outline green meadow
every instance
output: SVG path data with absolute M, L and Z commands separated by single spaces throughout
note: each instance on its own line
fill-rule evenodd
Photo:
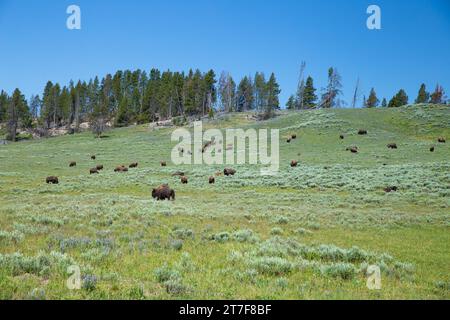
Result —
M 259 165 L 233 165 L 237 172 L 233 177 L 217 176 L 215 185 L 208 184 L 208 177 L 224 169 L 225 165 L 174 165 L 169 161 L 174 144 L 170 139 L 174 128 L 155 128 L 145 125 L 110 130 L 99 140 L 89 132 L 40 140 L 24 141 L 0 146 L 0 299 L 450 299 L 450 143 L 437 143 L 438 136 L 450 138 L 450 110 L 449 106 L 414 105 L 399 108 L 314 110 L 297 112 L 282 112 L 274 119 L 257 122 L 244 113 L 226 115 L 218 119 L 204 121 L 203 128 L 269 128 L 280 129 L 280 172 L 274 176 L 261 176 Z M 166 182 L 176 191 L 176 201 L 153 201 L 150 190 Z M 369 290 L 367 286 L 367 270 L 373 264 L 381 269 L 381 290 Z M 81 289 L 70 290 L 66 283 L 72 275 L 68 270 L 68 266 L 78 266 L 81 273 Z M 113 171 L 115 166 L 138 161 L 139 167 L 120 174 Z M 184 170 L 190 182 L 185 186 L 172 173 Z M 89 169 L 101 163 L 106 168 L 97 175 L 89 175 Z M 59 185 L 46 185 L 45 178 L 52 175 L 59 177 Z M 396 185 L 399 191 L 386 193 L 383 188 Z M 359 151 L 356 155 L 345 149 L 356 145 Z M 287 136 L 296 133 L 298 138 L 287 144 Z M 290 160 L 298 160 L 300 165 L 291 169 Z M 357 135 L 358 129 L 367 129 L 368 135 Z M 397 143 L 398 149 L 387 149 L 388 143 Z M 78 166 L 70 168 L 69 161 L 76 161 Z M 167 161 L 167 167 L 160 167 L 161 160 Z

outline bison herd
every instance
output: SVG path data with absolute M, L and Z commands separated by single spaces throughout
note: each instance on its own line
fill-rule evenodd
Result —
M 164 184 L 152 190 L 152 197 L 157 200 L 175 200 L 175 191 L 169 188 L 168 184 Z M 114 172 L 128 172 L 128 168 L 137 168 L 139 163 L 135 162 L 129 165 L 128 167 L 124 165 L 117 166 L 114 170 Z M 218 177 L 223 175 L 228 176 L 233 176 L 236 174 L 236 170 L 231 168 L 225 168 L 222 172 L 216 172 L 215 176 Z M 172 176 L 179 176 L 181 184 L 188 184 L 188 178 L 184 172 L 178 171 L 172 174 Z M 60 184 L 57 176 L 50 176 L 46 178 L 46 184 Z M 104 165 L 99 165 L 89 170 L 89 174 L 99 174 L 99 171 L 104 169 Z M 384 187 L 384 192 L 388 193 L 399 190 L 396 186 Z M 358 153 L 358 147 L 356 146 L 346 147 L 346 151 L 350 151 L 352 153 Z M 296 134 L 291 134 L 287 139 L 287 144 L 298 137 Z M 398 148 L 396 143 L 389 143 L 386 148 L 392 149 L 396 149 Z M 292 167 L 298 167 L 298 160 L 291 160 L 290 165 Z M 358 135 L 367 135 L 368 131 L 364 129 L 358 130 Z M 216 180 L 214 176 L 211 175 L 208 180 L 209 184 L 214 184 Z M 203 146 L 202 151 L 203 152 L 214 143 L 212 141 Z M 438 143 L 446 143 L 446 139 L 443 137 L 438 137 Z M 76 167 L 77 163 L 74 161 L 69 162 L 69 167 Z M 166 167 L 167 165 L 166 161 L 160 161 L 160 167 Z M 430 147 L 430 152 L 435 152 L 435 146 Z M 96 160 L 96 155 L 91 155 L 91 160 Z M 342 134 L 338 137 L 342 140 L 344 139 L 344 135 Z

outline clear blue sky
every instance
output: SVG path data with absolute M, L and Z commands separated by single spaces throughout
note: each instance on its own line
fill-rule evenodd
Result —
M 375 87 L 380 97 L 390 98 L 399 88 L 405 88 L 411 100 L 416 97 L 420 83 L 425 82 L 431 91 L 439 81 L 450 96 L 450 0 L 444 0 L 247 0 L 129 0 L 125 1 L 89 0 L 45 0 L 37 1 L 15 0 L 0 0 L 0 88 L 10 92 L 18 87 L 27 95 L 41 93 L 47 80 L 67 84 L 71 78 L 86 80 L 97 75 L 103 76 L 124 68 L 148 70 L 153 67 L 163 70 L 213 69 L 218 73 L 227 69 L 236 79 L 259 70 L 266 73 L 275 72 L 282 89 L 281 99 L 284 104 L 297 85 L 299 64 L 304 59 L 307 63 L 306 74 L 311 74 L 318 88 L 325 86 L 328 66 L 338 67 L 343 79 L 345 101 L 350 101 L 356 78 L 360 77 L 364 93 Z M 71 4 L 80 5 L 82 13 L 82 31 L 71 31 L 66 28 L 66 7 Z M 372 32 L 366 28 L 366 9 L 371 4 L 380 5 L 382 12 L 382 30 Z

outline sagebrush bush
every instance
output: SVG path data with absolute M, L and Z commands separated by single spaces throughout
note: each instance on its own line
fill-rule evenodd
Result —
M 279 257 L 254 257 L 249 260 L 248 263 L 249 266 L 264 274 L 273 275 L 280 275 L 287 274 L 291 272 L 293 268 L 293 264 L 287 260 Z

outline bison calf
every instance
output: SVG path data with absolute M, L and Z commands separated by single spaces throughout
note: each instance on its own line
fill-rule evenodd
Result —
M 59 182 L 58 177 L 54 176 L 50 176 L 46 178 L 46 183 L 49 184 L 59 184 Z
M 214 184 L 215 182 L 215 177 L 211 176 L 209 178 L 209 184 Z

